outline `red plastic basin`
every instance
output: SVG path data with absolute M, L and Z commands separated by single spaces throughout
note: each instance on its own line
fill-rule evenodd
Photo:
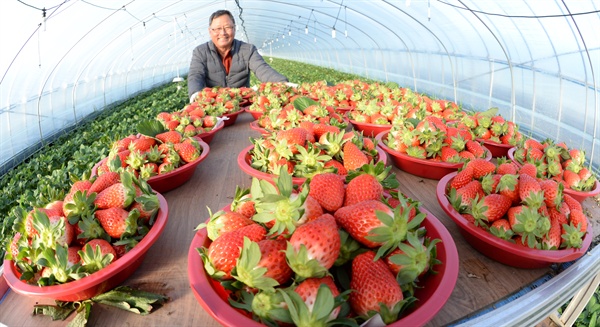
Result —
M 101 270 L 81 279 L 58 285 L 40 287 L 40 286 L 28 284 L 26 282 L 19 280 L 19 274 L 12 260 L 4 260 L 4 276 L 12 290 L 19 294 L 34 297 L 41 297 L 50 299 L 70 302 L 86 300 L 110 290 L 117 286 L 127 279 L 141 264 L 150 247 L 154 244 L 163 231 L 168 219 L 168 204 L 164 197 L 159 193 L 157 194 L 160 204 L 160 208 L 156 217 L 154 224 L 145 237 L 130 251 L 117 260 Z
M 147 181 L 150 186 L 158 193 L 165 193 L 180 186 L 189 180 L 193 175 L 197 167 L 206 157 L 209 153 L 210 149 L 207 143 L 200 138 L 196 138 L 202 149 L 202 153 L 196 160 L 179 167 L 172 171 L 167 173 L 150 177 Z M 93 167 L 91 172 L 92 176 L 96 176 L 98 167 L 104 163 L 108 158 L 104 158 Z
M 416 301 L 415 306 L 407 311 L 401 319 L 389 325 L 394 327 L 405 326 L 423 326 L 434 317 L 446 303 L 452 292 L 456 283 L 458 276 L 459 261 L 457 249 L 453 239 L 446 228 L 437 218 L 427 211 L 422 210 L 428 215 L 422 224 L 427 230 L 427 236 L 431 238 L 440 238 L 442 242 L 437 243 L 437 258 L 443 263 L 433 267 L 437 274 L 428 274 L 415 292 Z M 217 322 L 224 326 L 265 326 L 250 318 L 246 312 L 233 308 L 227 301 L 228 294 L 219 283 L 206 274 L 201 258 L 196 248 L 209 246 L 210 242 L 205 228 L 196 232 L 188 251 L 188 277 L 191 288 L 198 302 Z
M 425 178 L 438 180 L 450 173 L 456 171 L 464 165 L 464 163 L 449 163 L 429 160 L 416 158 L 389 148 L 383 141 L 383 140 L 387 138 L 388 130 L 380 133 L 375 137 L 378 141 L 378 146 L 382 148 L 387 154 L 389 154 L 395 166 L 404 171 L 413 175 Z M 487 153 L 486 160 L 490 161 L 492 157 L 491 153 L 485 146 Z
M 238 166 L 247 174 L 253 177 L 271 182 L 272 182 L 276 175 L 260 171 L 256 169 L 251 166 L 251 152 L 254 146 L 251 145 L 241 151 L 237 158 Z M 387 157 L 385 153 L 378 146 L 376 147 L 378 154 L 378 162 L 380 161 L 387 165 Z M 292 177 L 293 184 L 299 186 L 303 184 L 306 180 L 306 178 L 300 177 Z
M 353 120 L 349 120 L 350 122 L 353 126 L 353 128 L 359 131 L 362 131 L 364 136 L 370 137 L 374 137 L 380 133 L 385 131 L 389 131 L 393 125 L 389 124 L 383 125 L 380 124 L 362 123 Z
M 483 254 L 494 260 L 513 267 L 534 269 L 546 267 L 554 263 L 568 262 L 575 260 L 583 255 L 590 246 L 593 236 L 592 227 L 588 220 L 588 229 L 587 233 L 584 237 L 582 247 L 578 249 L 546 250 L 531 249 L 499 238 L 467 221 L 455 210 L 449 202 L 446 196 L 447 186 L 457 173 L 453 172 L 444 177 L 438 182 L 436 190 L 436 196 L 441 207 L 459 228 L 460 233 L 471 246 Z

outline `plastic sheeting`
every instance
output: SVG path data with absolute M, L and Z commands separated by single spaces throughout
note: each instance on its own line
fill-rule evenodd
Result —
M 264 55 L 310 63 L 385 81 L 393 81 L 422 93 L 456 101 L 465 108 L 479 111 L 498 106 L 503 116 L 519 124 L 523 132 L 538 139 L 562 140 L 572 147 L 583 149 L 596 170 L 600 164 L 599 136 L 600 40 L 600 1 L 564 0 L 527 1 L 523 0 L 493 1 L 446 0 L 442 1 L 327 1 L 144 1 L 140 0 L 108 1 L 88 0 L 72 1 L 11 0 L 0 2 L 0 167 L 7 167 L 22 160 L 34 149 L 48 141 L 56 134 L 75 125 L 87 116 L 134 95 L 186 75 L 193 47 L 208 40 L 208 16 L 217 9 L 228 9 L 234 13 L 237 26 L 236 38 L 255 44 Z

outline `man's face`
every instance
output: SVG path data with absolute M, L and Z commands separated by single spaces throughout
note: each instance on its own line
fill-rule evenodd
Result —
M 213 19 L 211 26 L 209 26 L 209 31 L 211 38 L 213 42 L 218 48 L 225 49 L 230 48 L 233 42 L 235 35 L 235 26 L 232 21 L 228 15 L 223 15 Z

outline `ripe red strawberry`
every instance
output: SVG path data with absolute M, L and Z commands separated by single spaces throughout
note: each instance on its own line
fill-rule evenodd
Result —
M 577 189 L 579 186 L 580 188 L 581 180 L 580 176 L 576 173 L 570 170 L 566 169 L 563 173 L 563 178 L 566 183 L 567 186 L 571 189 Z
M 35 235 L 39 235 L 38 232 L 34 226 L 34 212 L 38 212 L 46 214 L 47 217 L 58 216 L 64 216 L 62 209 L 54 209 L 38 208 L 34 208 L 27 214 L 25 222 L 25 229 L 27 237 L 31 238 Z
M 485 193 L 486 194 L 494 193 L 498 193 L 498 192 L 497 188 L 500 182 L 502 175 L 496 173 L 494 174 L 488 174 L 482 177 L 481 180 L 482 186 Z
M 459 152 L 459 157 L 460 157 L 465 160 L 462 161 L 468 161 L 472 160 L 476 158 L 472 153 L 466 150 Z
M 244 238 L 243 245 L 235 268 L 232 272 L 232 276 L 246 285 L 251 288 L 269 291 L 274 291 L 274 287 L 286 283 L 291 279 L 293 272 L 286 262 L 285 250 L 287 242 L 283 239 L 263 239 L 256 242 L 251 242 L 248 238 Z
M 248 218 L 252 218 L 252 216 L 256 213 L 255 204 L 251 197 L 250 193 L 250 189 L 246 188 L 244 189 L 237 186 L 236 187 L 235 195 L 230 207 L 230 210 L 238 213 Z
M 551 215 L 550 220 L 551 224 L 550 229 L 547 234 L 543 237 L 542 241 L 542 245 L 543 249 L 553 249 L 555 250 L 560 248 L 562 241 L 562 224 L 558 217 Z
M 535 165 L 531 163 L 526 163 L 522 165 L 518 172 L 520 176 L 521 175 L 524 175 L 522 174 L 528 175 L 534 178 L 537 178 L 537 169 Z
M 134 209 L 137 209 L 139 213 L 139 218 L 143 223 L 148 223 L 152 217 L 160 208 L 160 204 L 158 198 L 155 194 L 139 194 L 142 192 L 136 192 L 136 198 L 134 202 L 129 209 L 130 212 Z
M 341 242 L 336 221 L 334 217 L 330 214 L 324 214 L 316 219 L 298 227 L 289 239 L 289 245 L 286 251 L 286 257 L 291 268 L 300 278 L 318 277 L 322 277 L 328 274 L 328 269 L 332 267 L 338 257 L 341 247 Z M 313 260 L 317 262 L 317 266 L 311 263 Z
M 17 261 L 17 257 L 19 252 L 19 242 L 22 236 L 20 232 L 16 232 L 11 241 L 9 248 L 9 252 L 12 257 L 13 262 L 14 261 Z
M 147 151 L 153 146 L 156 144 L 156 140 L 152 138 L 144 136 L 142 136 L 139 138 L 134 140 L 129 146 L 129 150 L 132 151 L 146 152 Z
M 522 202 L 530 206 L 535 208 L 539 208 L 544 200 L 543 192 L 539 183 L 536 179 L 526 174 L 521 174 L 519 177 L 519 181 L 518 185 L 519 191 L 519 196 Z
M 206 263 L 212 266 L 212 270 L 211 277 L 219 279 L 232 279 L 231 272 L 235 266 L 241 250 L 243 246 L 244 238 L 247 237 L 250 241 L 257 242 L 265 238 L 266 234 L 265 228 L 258 224 L 251 224 L 227 233 L 222 234 L 211 243 L 208 249 L 200 248 L 201 254 Z
M 303 128 L 297 127 L 291 129 L 278 131 L 276 135 L 276 140 L 279 141 L 286 140 L 290 150 L 294 153 L 299 153 L 297 146 L 304 147 L 306 143 L 307 137 L 307 131 Z
M 73 198 L 76 192 L 79 191 L 87 191 L 91 188 L 92 184 L 89 180 L 80 180 L 82 181 L 77 181 L 73 183 L 69 191 L 63 200 L 63 212 L 66 217 L 71 212 L 65 207 L 70 203 L 74 203 Z
M 497 220 L 503 217 L 508 211 L 512 204 L 512 200 L 509 198 L 501 194 L 490 194 L 472 204 L 471 213 L 476 220 L 480 222 L 487 222 L 492 223 Z
M 475 157 L 476 158 L 484 158 L 486 155 L 486 150 L 478 141 L 470 140 L 466 142 L 466 147 L 468 151 L 472 153 Z
M 571 209 L 573 210 L 570 210 L 569 220 L 569 224 L 574 227 L 577 228 L 583 233 L 587 232 L 587 227 L 588 225 L 586 216 L 582 211 L 575 209 Z
M 484 159 L 478 158 L 472 160 L 467 163 L 467 166 L 471 166 L 473 169 L 473 178 L 476 179 L 482 178 L 485 175 L 494 173 L 496 169 L 496 165 L 493 163 Z
M 328 302 L 322 302 L 317 299 L 321 285 L 325 285 L 331 293 L 331 297 L 337 297 L 340 293 L 331 276 L 327 276 L 320 278 L 309 278 L 303 281 L 295 287 L 294 292 L 299 295 L 300 299 L 304 302 L 308 311 L 307 313 L 312 316 L 316 316 L 317 321 L 301 316 L 304 314 L 304 310 L 300 310 L 298 321 L 294 320 L 295 324 L 300 326 L 303 322 L 310 321 L 315 324 L 325 326 L 328 321 L 336 319 L 341 309 L 339 306 L 333 308 L 333 303 L 330 303 L 331 307 L 320 307 L 314 308 L 315 304 L 319 303 L 323 304 Z M 293 297 L 288 297 L 285 302 L 295 302 Z M 300 303 L 288 303 L 288 306 L 292 305 L 298 307 Z
M 456 197 L 460 196 L 461 200 L 460 205 L 467 207 L 471 206 L 473 200 L 478 199 L 482 199 L 485 195 L 482 186 L 481 182 L 477 180 L 473 180 L 466 185 L 457 190 L 456 191 Z
M 511 161 L 512 162 L 508 162 L 500 163 L 498 166 L 496 170 L 497 173 L 502 175 L 509 174 L 516 175 L 518 171 L 518 166 Z
M 336 222 L 356 240 L 360 243 L 370 248 L 379 247 L 378 252 L 378 256 L 384 255 L 398 244 L 406 239 L 406 234 L 410 231 L 418 227 L 425 217 L 425 214 L 420 213 L 413 218 L 410 217 L 414 204 L 401 205 L 392 210 L 388 206 L 381 202 L 376 200 L 367 200 L 356 204 L 343 207 L 337 210 L 334 215 Z
M 527 150 L 526 158 L 527 156 L 529 162 L 540 162 L 544 161 L 544 152 L 541 150 L 535 148 L 531 148 Z
M 202 120 L 202 124 L 205 128 L 209 127 L 213 127 L 217 125 L 218 121 L 218 118 L 215 116 L 209 115 L 205 115 Z
M 180 157 L 184 162 L 189 163 L 196 160 L 200 156 L 200 152 L 193 144 L 182 142 L 184 143 L 179 143 L 174 145 L 174 150 L 178 153 Z
M 348 171 L 358 169 L 364 165 L 369 163 L 369 159 L 368 159 L 367 155 L 360 150 L 357 145 L 351 142 L 345 142 L 343 148 L 343 162 L 344 166 Z
M 580 202 L 578 201 L 570 195 L 565 193 L 563 193 L 563 200 L 567 205 L 570 210 L 578 210 L 583 211 L 583 208 Z
M 406 285 L 412 283 L 429 271 L 433 259 L 435 259 L 435 245 L 439 240 L 430 242 L 426 245 L 422 243 L 416 233 L 409 233 L 405 242 L 399 244 L 397 248 L 383 259 L 395 276 L 400 285 Z
M 105 256 L 111 254 L 113 259 L 109 262 L 114 262 L 117 258 L 117 254 L 115 250 L 111 244 L 107 241 L 103 239 L 92 239 L 85 244 L 82 248 L 82 252 L 79 253 L 81 258 L 82 264 L 87 265 L 91 264 L 96 261 L 97 257 L 85 255 L 91 250 L 96 253 L 97 249 L 99 248 L 101 256 Z
M 366 200 L 377 200 L 381 198 L 383 194 L 383 187 L 375 176 L 368 174 L 360 174 L 348 182 L 345 192 L 344 206 L 350 206 Z
M 334 212 L 343 205 L 345 192 L 343 179 L 339 175 L 332 173 L 323 173 L 313 176 L 309 183 L 309 195 L 316 199 L 323 208 L 324 209 L 330 212 Z
M 171 120 L 166 122 L 165 123 L 165 127 L 170 131 L 175 131 L 176 129 L 180 124 L 181 123 L 177 120 Z
M 465 165 L 462 170 L 460 170 L 450 183 L 450 187 L 456 189 L 458 189 L 464 186 L 473 180 L 473 167 L 468 165 Z
M 332 133 L 339 133 L 341 129 L 337 127 L 332 125 L 321 123 L 315 123 L 313 127 L 314 135 L 315 139 L 320 139 L 320 137 L 324 134 L 329 132 Z
M 99 193 L 93 203 L 100 209 L 105 209 L 115 207 L 127 208 L 133 202 L 136 195 L 136 191 L 133 185 L 132 176 L 126 173 L 121 175 L 121 182 L 111 185 Z
M 460 159 L 459 152 L 453 148 L 449 146 L 445 146 L 441 148 L 441 157 L 442 161 L 450 163 L 456 163 L 460 162 Z
M 196 228 L 196 230 L 206 227 L 208 237 L 213 241 L 217 239 L 221 235 L 225 233 L 233 231 L 254 223 L 251 219 L 237 212 L 225 211 L 221 210 L 213 214 L 210 209 L 208 209 L 210 217 L 207 223 L 199 224 Z
M 543 151 L 544 149 L 544 145 L 538 141 L 534 139 L 526 139 L 524 143 L 524 148 L 527 149 L 537 149 Z
M 343 176 L 347 175 L 348 171 L 347 170 L 342 163 L 334 159 L 332 159 L 324 163 L 324 168 L 333 167 L 337 169 L 337 174 Z
M 88 191 L 88 195 L 93 192 L 99 193 L 108 187 L 120 181 L 120 174 L 112 171 L 108 171 L 101 175 L 96 178 Z
M 323 209 L 317 200 L 311 196 L 307 195 L 304 202 L 299 209 L 304 211 L 303 215 L 298 219 L 298 224 L 302 224 L 306 222 L 312 221 L 320 216 L 324 213 Z
M 497 220 L 492 223 L 489 230 L 491 234 L 495 236 L 506 240 L 510 240 L 514 234 L 512 230 L 509 222 L 508 219 L 502 218 Z
M 357 255 L 352 262 L 352 269 L 350 287 L 353 291 L 350 294 L 348 301 L 353 311 L 358 315 L 363 315 L 368 316 L 369 311 L 373 310 L 379 312 L 385 324 L 389 324 L 396 321 L 402 304 L 403 296 L 402 291 L 395 277 L 384 262 L 380 259 L 375 260 L 375 253 L 370 251 Z M 382 310 L 380 306 L 385 306 L 388 310 Z
M 139 213 L 135 211 L 130 212 L 120 207 L 112 207 L 105 209 L 97 210 L 94 215 L 108 235 L 119 240 L 123 236 L 129 236 L 135 234 L 137 226 L 137 218 L 139 217 Z
M 538 182 L 544 194 L 544 201 L 548 208 L 557 208 L 562 202 L 562 197 L 563 199 L 562 193 L 563 187 L 562 189 L 562 184 L 559 184 L 553 180 L 543 180 Z
M 519 193 L 519 181 L 517 175 L 511 174 L 505 174 L 500 178 L 500 182 L 496 188 L 496 193 L 502 194 L 502 195 L 506 196 L 511 199 L 513 205 L 517 205 L 521 200 Z
M 368 137 L 365 137 L 362 139 L 363 143 L 363 148 L 368 151 L 372 151 L 375 150 L 375 145 L 372 139 Z
M 157 134 L 155 137 L 163 143 L 171 143 L 176 144 L 181 142 L 182 140 L 182 136 L 180 132 L 173 130 Z

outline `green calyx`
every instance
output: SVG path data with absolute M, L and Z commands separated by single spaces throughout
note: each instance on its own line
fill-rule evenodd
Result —
M 398 244 L 401 253 L 390 256 L 389 259 L 394 264 L 401 266 L 401 268 L 396 278 L 400 285 L 403 285 L 415 282 L 419 276 L 428 271 L 431 264 L 432 258 L 435 258 L 435 244 L 442 240 L 436 239 L 431 241 L 427 247 L 421 243 L 416 233 L 409 232 L 407 236 L 408 243 L 403 242 Z
M 261 252 L 259 246 L 256 242 L 253 242 L 245 236 L 242 249 L 236 265 L 232 271 L 231 276 L 249 287 L 265 291 L 273 292 L 275 291 L 274 287 L 280 285 L 275 279 L 265 276 L 267 268 L 259 266 L 259 263 L 261 259 Z
M 109 265 L 113 261 L 114 257 L 112 253 L 109 253 L 103 256 L 100 246 L 98 245 L 93 249 L 91 245 L 86 244 L 79 252 L 82 262 L 82 266 L 85 272 L 90 274 L 100 270 Z
M 265 224 L 274 221 L 273 225 L 269 231 L 269 235 L 275 234 L 292 233 L 295 229 L 304 213 L 302 206 L 308 194 L 308 188 L 304 186 L 299 193 L 294 193 L 292 178 L 285 168 L 281 168 L 278 177 L 274 178 L 275 185 L 263 180 L 257 181 L 253 180 L 251 188 L 251 194 L 255 202 L 256 213 L 252 219 L 258 222 Z
M 517 222 L 513 227 L 514 232 L 522 236 L 524 244 L 531 248 L 535 248 L 538 243 L 538 239 L 540 239 L 549 231 L 549 221 L 548 217 L 539 214 L 536 208 L 533 207 L 523 206 L 522 210 L 516 214 Z
M 98 193 L 93 192 L 89 195 L 87 191 L 77 191 L 73 196 L 73 201 L 65 204 L 65 208 L 68 213 L 67 217 L 70 223 L 74 224 L 83 216 L 88 215 L 93 213 L 95 209 L 94 201 Z
M 392 216 L 382 211 L 375 211 L 376 217 L 385 225 L 379 227 L 373 228 L 365 238 L 373 242 L 382 243 L 376 254 L 375 260 L 388 254 L 402 242 L 405 241 L 409 232 L 418 229 L 421 223 L 426 217 L 425 213 L 420 212 L 410 219 L 410 213 L 415 206 L 414 202 L 408 205 L 406 200 L 400 199 L 401 203 L 397 207 L 393 209 L 393 214 Z
M 329 274 L 328 270 L 324 267 L 315 259 L 309 258 L 308 251 L 305 245 L 302 243 L 297 251 L 292 244 L 288 242 L 285 253 L 287 262 L 290 267 L 296 274 L 296 280 L 299 281 L 312 277 L 317 278 L 323 277 Z
M 375 177 L 380 183 L 384 189 L 397 189 L 400 185 L 396 178 L 395 173 L 391 173 L 391 166 L 387 166 L 382 162 L 380 161 L 375 164 L 371 163 L 364 165 L 359 169 L 352 171 L 350 171 L 346 177 L 346 183 L 348 183 L 353 179 L 358 176 L 362 174 L 369 174 Z
M 340 302 L 335 299 L 332 292 L 327 285 L 321 284 L 317 292 L 314 304 L 311 309 L 303 300 L 298 293 L 290 289 L 286 290 L 278 290 L 282 295 L 290 313 L 291 319 L 296 326 L 303 327 L 324 327 L 333 325 L 335 317 L 332 316 L 334 309 L 341 304 Z

